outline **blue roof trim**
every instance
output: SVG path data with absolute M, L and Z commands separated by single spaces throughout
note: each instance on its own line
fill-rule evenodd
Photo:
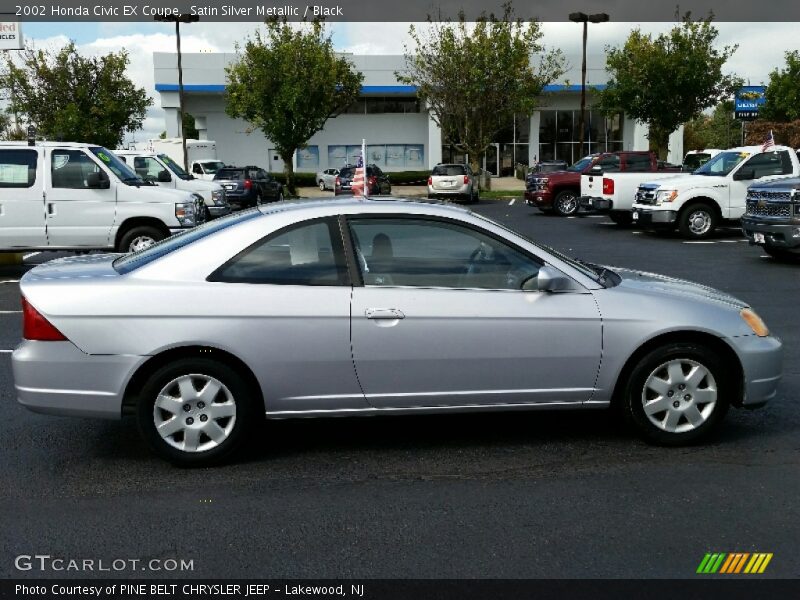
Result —
M 581 85 L 549 84 L 551 85 L 545 85 L 543 89 L 544 92 L 581 92 Z M 603 90 L 607 88 L 607 84 L 587 84 L 586 87 L 588 89 Z
M 362 93 L 367 94 L 413 94 L 417 92 L 417 87 L 412 85 L 377 85 L 371 86 L 362 86 Z M 184 84 L 184 91 L 189 92 L 198 92 L 215 93 L 224 92 L 227 87 L 223 84 Z M 582 86 L 578 85 L 550 84 L 543 87 L 543 92 L 580 92 Z M 156 83 L 155 88 L 157 92 L 175 92 L 179 89 L 177 84 L 170 84 Z M 607 87 L 605 84 L 587 84 L 587 89 L 603 90 Z

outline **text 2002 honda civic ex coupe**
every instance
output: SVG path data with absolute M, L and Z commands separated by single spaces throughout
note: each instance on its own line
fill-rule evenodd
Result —
M 673 446 L 701 439 L 719 424 L 730 405 L 754 408 L 774 397 L 781 371 L 782 344 L 746 304 L 712 288 L 647 273 L 608 268 L 571 259 L 460 207 L 420 202 L 352 199 L 279 203 L 224 217 L 130 255 L 91 255 L 53 261 L 34 268 L 21 279 L 25 338 L 12 355 L 18 401 L 32 410 L 52 414 L 115 418 L 135 413 L 143 437 L 156 453 L 179 464 L 208 464 L 229 457 L 261 418 L 309 417 L 500 410 L 618 407 L 647 441 Z

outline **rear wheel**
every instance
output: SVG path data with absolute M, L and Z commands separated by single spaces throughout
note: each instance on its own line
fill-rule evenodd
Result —
M 578 206 L 578 197 L 577 193 L 571 190 L 564 190 L 556 195 L 553 204 L 554 209 L 557 214 L 561 216 L 572 216 L 577 212 Z
M 126 253 L 136 252 L 145 249 L 162 240 L 166 237 L 163 231 L 153 226 L 137 226 L 126 232 L 120 239 L 117 250 Z
M 701 239 L 709 237 L 715 229 L 718 223 L 717 214 L 713 207 L 706 203 L 696 203 L 687 207 L 680 213 L 678 226 L 683 237 L 694 239 Z
M 625 415 L 646 441 L 659 445 L 676 446 L 695 442 L 707 436 L 719 425 L 728 409 L 728 404 L 732 388 L 730 374 L 716 353 L 701 345 L 690 343 L 676 343 L 663 346 L 650 352 L 640 360 L 631 373 L 622 399 Z
M 224 461 L 240 448 L 258 415 L 252 392 L 238 373 L 227 365 L 205 358 L 187 358 L 178 360 L 157 370 L 143 387 L 137 409 L 137 419 L 140 433 L 151 449 L 161 457 L 181 466 L 206 466 Z
M 318 183 L 320 191 L 325 191 L 326 187 L 324 181 L 320 179 Z

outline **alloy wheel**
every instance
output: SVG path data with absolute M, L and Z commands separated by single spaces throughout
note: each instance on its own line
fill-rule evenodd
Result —
M 688 359 L 673 359 L 655 368 L 645 381 L 641 399 L 645 415 L 652 424 L 667 433 L 683 433 L 696 429 L 705 423 L 713 413 L 717 402 L 718 392 L 716 381 L 708 368 L 696 361 Z
M 574 213 L 577 209 L 577 196 L 570 194 L 568 195 L 563 195 L 558 201 L 558 211 L 563 215 L 570 215 Z
M 184 452 L 194 453 L 207 451 L 219 446 L 227 440 L 234 428 L 237 410 L 235 399 L 227 387 L 217 379 L 208 375 L 199 374 L 181 375 L 164 386 L 158 395 L 153 408 L 153 417 L 156 430 L 162 439 L 171 446 Z
M 689 231 L 694 235 L 699 236 L 705 235 L 711 229 L 712 223 L 712 215 L 707 211 L 702 209 L 698 209 L 691 212 L 688 218 Z
M 150 236 L 144 235 L 135 237 L 131 242 L 128 249 L 131 253 L 140 251 L 145 249 L 151 246 L 156 243 L 156 240 Z

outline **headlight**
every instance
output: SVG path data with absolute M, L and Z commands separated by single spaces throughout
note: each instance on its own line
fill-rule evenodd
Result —
M 212 200 L 215 205 L 224 205 L 226 200 L 225 194 L 225 190 L 219 189 L 221 190 L 214 190 L 211 194 Z
M 541 184 L 546 184 L 549 182 L 549 178 L 545 178 L 547 177 L 543 178 L 536 178 L 534 179 L 534 183 Z
M 741 309 L 740 315 L 757 336 L 761 337 L 765 337 L 769 335 L 769 331 L 766 325 L 760 317 L 750 308 Z
M 668 203 L 673 201 L 677 197 L 678 193 L 676 190 L 658 190 L 656 193 L 656 204 Z
M 175 204 L 175 217 L 182 226 L 194 226 L 196 223 L 196 212 L 195 208 L 196 204 L 195 202 L 184 202 Z

